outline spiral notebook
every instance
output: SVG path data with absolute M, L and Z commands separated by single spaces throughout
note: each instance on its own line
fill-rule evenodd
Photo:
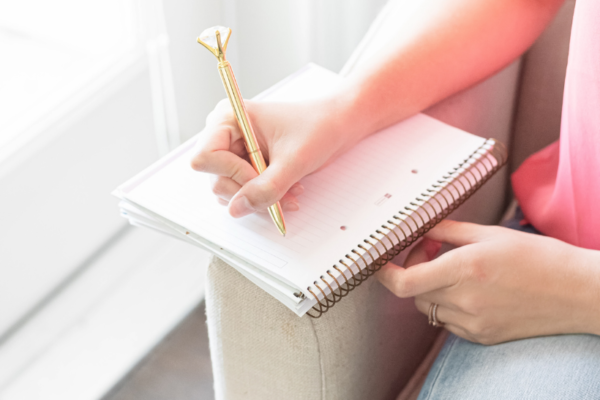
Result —
M 425 115 L 420 114 L 370 136 L 325 168 L 301 180 L 306 192 L 299 197 L 300 211 L 285 213 L 287 236 L 281 237 L 267 213 L 236 219 L 229 216 L 226 208 L 217 203 L 210 189 L 207 175 L 193 171 L 189 166 L 195 139 L 189 140 L 114 191 L 119 198 L 122 215 L 135 225 L 147 227 L 169 234 L 210 251 L 227 262 L 298 315 L 321 316 L 383 265 L 420 237 L 466 200 L 506 162 L 504 146 L 492 139 L 483 139 L 450 126 Z M 262 99 L 284 101 L 305 98 L 334 87 L 344 78 L 315 65 L 309 65 L 261 95 Z

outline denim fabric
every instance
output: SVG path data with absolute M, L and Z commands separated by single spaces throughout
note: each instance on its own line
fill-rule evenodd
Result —
M 575 400 L 600 399 L 600 337 L 592 335 L 561 335 L 526 339 L 490 346 L 475 344 L 451 334 L 433 365 L 417 400 L 455 399 L 459 400 L 500 399 L 505 400 L 548 399 Z M 515 218 L 506 222 L 505 226 L 531 233 L 539 233 L 532 225 L 521 225 L 522 213 L 518 208 Z

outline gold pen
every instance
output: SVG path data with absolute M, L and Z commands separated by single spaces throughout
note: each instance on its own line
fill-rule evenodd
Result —
M 266 164 L 260 149 L 243 102 L 243 100 L 236 81 L 230 64 L 225 58 L 225 54 L 232 29 L 220 26 L 216 26 L 204 30 L 196 40 L 218 58 L 218 69 L 224 86 L 233 109 L 239 126 L 244 138 L 245 146 L 254 169 L 260 174 L 266 169 Z M 271 217 L 281 234 L 285 237 L 286 231 L 285 223 L 280 205 L 278 201 L 267 209 Z M 221 40 L 222 35 L 226 40 Z

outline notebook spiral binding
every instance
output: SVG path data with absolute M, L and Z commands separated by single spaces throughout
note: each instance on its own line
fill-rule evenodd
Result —
M 445 218 L 463 203 L 500 169 L 507 162 L 507 151 L 502 143 L 493 139 L 488 139 L 468 158 L 456 167 L 419 197 L 415 198 L 405 210 L 401 210 L 366 239 L 342 259 L 333 268 L 341 275 L 337 279 L 330 269 L 326 271 L 327 277 L 323 275 L 314 283 L 314 287 L 307 288 L 318 303 L 306 314 L 317 319 L 368 278 Z M 386 251 L 378 250 L 377 243 Z M 365 267 L 360 268 L 360 260 Z M 317 295 L 322 294 L 322 299 Z M 329 288 L 329 294 L 325 293 Z M 326 281 L 329 276 L 330 282 Z

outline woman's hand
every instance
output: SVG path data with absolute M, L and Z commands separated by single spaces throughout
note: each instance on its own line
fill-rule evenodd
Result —
M 352 121 L 343 115 L 340 95 L 331 97 L 292 103 L 245 102 L 259 145 L 268 166 L 264 173 L 259 176 L 249 162 L 241 133 L 228 100 L 221 101 L 207 119 L 206 127 L 200 134 L 191 164 L 193 169 L 212 174 L 213 191 L 220 203 L 229 206 L 229 212 L 234 217 L 241 217 L 256 211 L 261 211 L 280 200 L 283 211 L 296 211 L 299 207 L 296 197 L 304 191 L 298 182 L 301 178 L 319 169 L 360 140 L 360 130 L 346 125 Z
M 528 337 L 567 333 L 589 333 L 600 334 L 600 252 L 578 248 L 555 239 L 494 226 L 484 226 L 462 222 L 444 221 L 426 235 L 425 239 L 412 250 L 405 263 L 406 269 L 388 263 L 378 274 L 379 280 L 399 297 L 415 297 L 416 307 L 426 315 L 431 304 L 438 303 L 437 318 L 450 331 L 468 340 L 485 344 L 491 344 Z M 458 247 L 433 260 L 442 242 L 449 243 Z

